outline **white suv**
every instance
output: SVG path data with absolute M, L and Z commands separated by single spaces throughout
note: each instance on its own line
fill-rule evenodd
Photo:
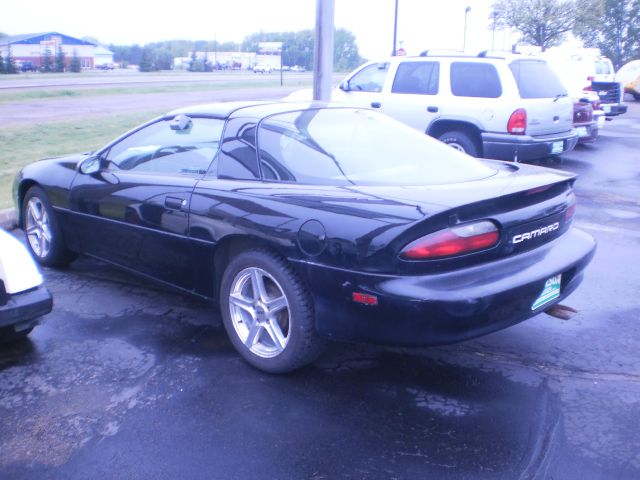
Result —
M 567 96 L 567 91 L 543 59 L 517 57 L 511 58 L 455 56 L 427 56 L 416 57 L 393 57 L 382 62 L 369 62 L 351 73 L 332 94 L 332 100 L 358 106 L 374 108 L 473 156 L 515 161 L 536 159 L 564 153 L 573 149 L 577 141 L 577 132 L 572 128 L 573 102 Z

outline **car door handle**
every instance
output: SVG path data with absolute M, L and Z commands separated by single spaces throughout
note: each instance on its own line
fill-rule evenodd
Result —
M 166 197 L 165 200 L 165 206 L 172 209 L 179 210 L 185 208 L 187 205 L 187 200 L 182 198 L 172 197 Z
M 437 113 L 439 109 L 438 108 L 437 106 L 428 106 L 427 109 L 428 112 L 433 113 Z
M 381 108 L 381 103 L 379 102 L 372 102 L 371 105 L 372 108 Z

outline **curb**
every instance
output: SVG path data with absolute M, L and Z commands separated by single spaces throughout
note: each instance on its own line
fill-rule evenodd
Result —
M 9 231 L 13 230 L 17 226 L 16 217 L 16 213 L 14 209 L 7 209 L 5 210 L 0 210 L 0 228 Z

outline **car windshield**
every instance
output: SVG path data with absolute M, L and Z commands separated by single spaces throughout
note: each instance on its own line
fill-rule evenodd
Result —
M 509 66 L 513 74 L 518 86 L 521 98 L 525 99 L 546 98 L 554 98 L 560 95 L 567 95 L 566 89 L 558 78 L 545 61 L 537 60 L 519 60 L 511 63 Z
M 261 170 L 264 179 L 270 180 L 325 185 L 401 185 L 405 186 L 430 185 L 465 182 L 492 176 L 497 172 L 483 163 L 393 119 L 372 111 L 345 108 L 341 109 L 313 109 L 274 115 L 260 124 L 258 139 Z

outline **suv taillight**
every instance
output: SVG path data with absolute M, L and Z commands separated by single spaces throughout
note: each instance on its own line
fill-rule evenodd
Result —
M 401 258 L 407 260 L 425 260 L 455 256 L 488 249 L 496 245 L 500 238 L 499 230 L 493 222 L 485 220 L 478 222 L 445 229 L 425 236 L 405 246 L 400 253 Z
M 519 108 L 512 113 L 510 117 L 508 122 L 507 129 L 508 133 L 516 135 L 521 135 L 525 134 L 527 121 L 527 117 L 526 110 L 522 108 Z

